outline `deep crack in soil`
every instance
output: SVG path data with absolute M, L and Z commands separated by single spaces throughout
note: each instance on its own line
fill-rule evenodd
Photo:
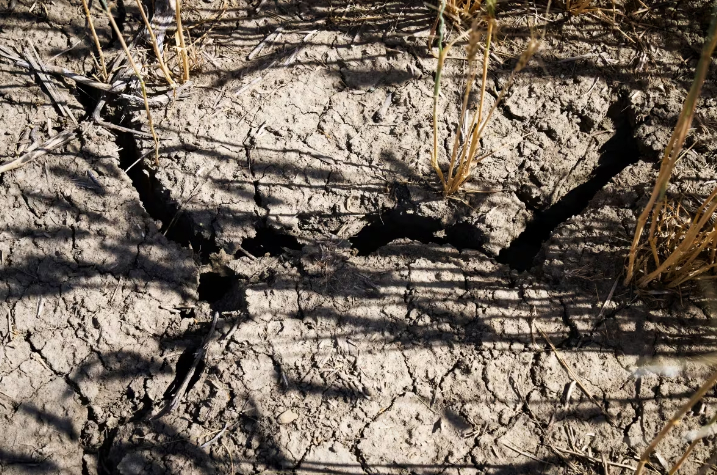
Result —
M 152 158 L 140 155 L 135 137 L 130 132 L 115 132 L 116 142 L 120 150 L 120 168 L 127 173 L 139 195 L 140 200 L 144 208 L 150 216 L 161 224 L 161 232 L 171 241 L 176 242 L 184 247 L 191 247 L 195 254 L 203 264 L 208 263 L 211 255 L 219 250 L 213 238 L 194 232 L 194 227 L 192 221 L 183 211 L 180 204 L 171 199 L 169 191 L 164 189 L 154 175 L 154 170 L 145 163 Z M 111 123 L 132 129 L 140 129 L 132 124 L 117 118 L 118 113 L 110 119 Z
M 600 149 L 600 160 L 587 181 L 571 190 L 555 204 L 544 210 L 536 212 L 535 216 L 528 224 L 525 230 L 506 248 L 501 251 L 497 260 L 515 270 L 526 271 L 536 265 L 535 258 L 544 242 L 548 240 L 555 229 L 570 218 L 583 212 L 595 195 L 599 191 L 623 170 L 630 165 L 638 162 L 641 156 L 639 145 L 625 111 L 627 104 L 622 100 L 609 107 L 608 115 L 615 123 L 615 133 Z

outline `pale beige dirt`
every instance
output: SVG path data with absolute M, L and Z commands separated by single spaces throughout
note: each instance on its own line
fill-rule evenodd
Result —
M 699 386 L 708 370 L 693 363 L 677 378 L 632 375 L 650 357 L 696 356 L 714 349 L 710 295 L 689 287 L 676 294 L 638 292 L 620 281 L 633 228 L 657 173 L 655 162 L 667 141 L 689 84 L 705 26 L 706 6 L 663 6 L 642 20 L 653 25 L 642 37 L 647 49 L 599 23 L 554 12 L 540 60 L 520 75 L 488 128 L 482 145 L 488 149 L 510 144 L 478 166 L 468 192 L 448 201 L 439 194 L 429 163 L 434 62 L 420 33 L 429 29 L 434 15 L 419 2 L 357 3 L 275 1 L 262 4 L 231 0 L 219 21 L 221 1 L 185 1 L 185 21 L 194 39 L 207 35 L 189 94 L 152 111 L 161 140 L 160 167 L 139 166 L 129 175 L 122 170 L 151 147 L 151 142 L 86 123 L 75 142 L 0 178 L 0 473 L 233 473 L 452 474 L 604 473 L 601 464 L 556 452 L 559 447 L 630 465 L 671 415 Z M 81 9 L 75 3 L 18 1 L 0 17 L 0 44 L 21 47 L 30 38 L 46 60 L 75 45 L 54 62 L 88 75 L 93 67 Z M 57 134 L 65 125 L 45 93 L 25 71 L 0 60 L 0 159 L 14 158 L 26 130 L 34 128 L 44 141 L 49 117 Z M 703 196 L 714 187 L 714 85 L 708 81 L 694 136 L 699 142 L 679 164 L 669 193 Z M 506 4 L 497 52 L 506 62 L 491 65 L 487 90 L 490 105 L 507 78 L 532 15 Z M 445 73 L 439 130 L 447 138 L 457 112 L 464 62 L 450 61 Z M 222 312 L 205 358 L 175 411 L 150 421 L 174 394 L 206 335 L 214 311 Z M 713 391 L 706 397 L 707 412 L 693 411 L 659 448 L 660 457 L 674 462 L 687 445 L 681 437 L 712 415 Z M 105 120 L 147 131 L 143 111 L 115 101 L 106 109 Z M 68 81 L 56 83 L 78 118 L 94 108 L 94 99 Z M 571 380 L 540 331 L 551 340 L 597 403 L 576 388 L 568 402 L 563 398 Z M 696 473 L 715 449 L 710 438 L 698 446 L 683 473 Z M 538 219 L 582 201 L 582 205 L 550 225 L 542 245 Z M 251 49 L 282 25 L 282 39 L 249 61 Z M 108 55 L 116 54 L 106 21 L 96 22 Z M 138 29 L 138 11 L 127 1 L 126 35 Z M 517 250 L 518 237 L 526 230 L 538 256 Z M 525 257 L 521 273 L 505 263 L 510 254 Z

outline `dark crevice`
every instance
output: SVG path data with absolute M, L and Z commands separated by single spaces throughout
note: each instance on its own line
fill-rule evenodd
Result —
M 150 417 L 154 407 L 154 402 L 149 395 L 145 394 L 141 400 L 141 407 L 133 413 L 132 417 L 129 420 L 129 422 L 137 422 L 145 420 Z
M 119 426 L 106 431 L 103 442 L 98 451 L 97 473 L 102 474 L 108 474 L 112 473 L 111 469 L 112 463 L 110 460 L 110 453 L 119 430 Z
M 223 275 L 216 272 L 205 272 L 200 275 L 198 290 L 198 297 L 200 301 L 204 301 L 212 304 L 216 302 L 226 295 L 232 288 L 234 281 L 232 277 Z
M 369 255 L 375 252 L 381 247 L 386 245 L 395 240 L 404 238 L 426 244 L 431 243 L 441 245 L 449 244 L 460 250 L 465 249 L 483 250 L 482 245 L 484 241 L 483 234 L 474 226 L 468 223 L 460 223 L 446 228 L 439 219 L 417 215 L 402 209 L 395 209 L 369 218 L 369 223 L 362 230 L 349 240 L 353 248 L 357 250 L 359 255 Z
M 254 200 L 257 206 L 262 207 L 263 207 L 262 203 L 262 199 L 259 190 L 259 184 L 258 180 L 253 182 L 255 192 L 254 193 Z
M 615 133 L 600 149 L 601 156 L 589 179 L 569 192 L 555 204 L 544 210 L 536 212 L 534 219 L 529 223 L 524 231 L 513 241 L 509 247 L 501 251 L 497 260 L 515 270 L 526 271 L 534 265 L 534 260 L 544 242 L 549 239 L 555 229 L 570 218 L 582 212 L 596 194 L 626 167 L 637 162 L 640 157 L 639 145 L 633 134 L 633 130 L 623 112 L 626 104 L 619 102 L 610 107 L 608 115 L 615 123 Z
M 85 110 L 85 115 L 82 120 L 84 120 L 90 117 L 96 106 L 101 95 L 100 91 L 94 88 L 89 87 L 77 82 L 76 86 L 77 94 L 76 92 L 75 97 Z
M 369 220 L 369 224 L 353 237 L 349 239 L 353 248 L 357 250 L 359 255 L 369 255 L 394 240 L 404 238 L 425 243 L 445 244 L 447 239 L 436 234 L 443 229 L 440 220 L 409 213 L 403 210 L 394 210 L 375 216 Z
M 193 222 L 181 209 L 181 205 L 172 200 L 155 175 L 155 171 L 146 163 L 149 158 L 142 156 L 134 135 L 129 132 L 114 131 L 116 144 L 119 149 L 119 167 L 126 172 L 138 194 L 143 207 L 152 219 L 160 223 L 160 231 L 167 239 L 183 246 L 192 248 L 203 264 L 208 264 L 210 254 L 220 251 L 215 242 L 214 231 L 197 232 Z M 101 96 L 100 91 L 78 84 L 77 98 L 86 111 L 86 117 L 90 116 L 95 109 Z M 104 110 L 108 111 L 103 119 L 110 123 L 134 130 L 142 128 L 130 121 L 123 107 L 111 110 L 109 106 Z M 123 21 L 126 14 L 123 4 L 118 2 L 118 21 Z
M 577 324 L 571 319 L 567 307 L 561 299 L 561 303 L 563 307 L 563 311 L 562 318 L 563 324 L 569 328 L 568 338 L 559 345 L 564 348 L 576 348 L 582 340 Z
M 275 229 L 268 227 L 261 227 L 256 230 L 256 237 L 243 239 L 241 246 L 244 250 L 257 257 L 262 257 L 268 254 L 270 256 L 278 256 L 283 254 L 288 250 L 300 250 L 304 247 L 298 241 L 296 237 L 282 233 Z M 237 252 L 237 258 L 242 256 L 241 252 Z

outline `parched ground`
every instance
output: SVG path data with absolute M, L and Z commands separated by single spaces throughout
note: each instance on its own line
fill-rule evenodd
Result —
M 153 146 L 140 134 L 104 127 L 89 120 L 99 95 L 68 80 L 54 79 L 62 100 L 81 124 L 78 140 L 0 178 L 0 473 L 25 473 L 330 473 L 451 474 L 606 473 L 625 473 L 668 418 L 697 390 L 709 369 L 690 363 L 680 377 L 633 376 L 635 369 L 653 357 L 672 358 L 705 354 L 715 347 L 710 290 L 685 288 L 678 294 L 624 287 L 621 278 L 634 226 L 657 174 L 656 162 L 669 137 L 691 79 L 710 12 L 707 2 L 662 3 L 611 26 L 599 16 L 572 17 L 558 8 L 505 4 L 487 91 L 489 104 L 496 99 L 535 20 L 549 23 L 538 60 L 520 74 L 487 130 L 482 147 L 501 150 L 478 166 L 467 192 L 447 201 L 437 191 L 430 160 L 434 60 L 425 44 L 435 13 L 420 2 L 257 2 L 208 0 L 184 4 L 185 24 L 199 51 L 187 93 L 152 112 L 162 144 L 158 168 L 148 159 L 129 167 Z M 95 70 L 80 4 L 20 0 L 1 5 L 0 45 L 23 51 L 33 43 L 43 61 L 89 75 Z M 14 158 L 33 141 L 43 141 L 69 125 L 33 74 L 0 59 L 0 160 Z M 717 113 L 713 84 L 708 80 L 691 139 L 697 143 L 679 163 L 670 190 L 676 195 L 705 196 L 717 180 L 713 126 Z M 684 451 L 684 432 L 705 423 L 713 413 L 714 390 L 660 446 L 648 469 L 658 474 Z M 463 86 L 464 61 L 450 60 L 444 75 L 439 129 L 445 154 Z M 143 109 L 111 99 L 103 120 L 147 133 Z M 683 473 L 706 473 L 715 442 L 700 442 Z M 118 9 L 126 37 L 131 38 L 141 23 L 135 4 Z M 106 20 L 95 23 L 108 57 L 119 54 Z M 216 312 L 220 314 L 202 360 L 189 374 Z M 279 28 L 281 34 L 255 55 L 251 51 Z M 162 410 L 176 395 L 180 403 L 165 415 Z M 574 388 L 565 365 L 585 388 Z M 161 84 L 150 70 L 148 83 Z

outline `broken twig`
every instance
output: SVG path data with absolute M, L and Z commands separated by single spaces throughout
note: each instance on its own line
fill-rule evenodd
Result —
M 225 422 L 223 427 L 216 436 L 206 442 L 199 447 L 201 448 L 205 448 L 211 445 L 221 438 L 221 437 L 227 429 L 228 428 L 228 424 L 229 423 Z
M 539 458 L 533 455 L 519 449 L 501 440 L 501 444 L 505 446 L 507 448 L 519 454 L 538 462 L 553 465 L 553 463 Z
M 215 312 L 212 320 L 210 329 L 201 346 L 195 353 L 194 361 L 193 362 L 182 382 L 169 403 L 158 413 L 154 416 L 150 417 L 150 420 L 156 420 L 171 412 L 179 403 L 185 392 L 200 362 L 201 362 L 205 355 L 214 333 L 219 315 L 219 312 Z

